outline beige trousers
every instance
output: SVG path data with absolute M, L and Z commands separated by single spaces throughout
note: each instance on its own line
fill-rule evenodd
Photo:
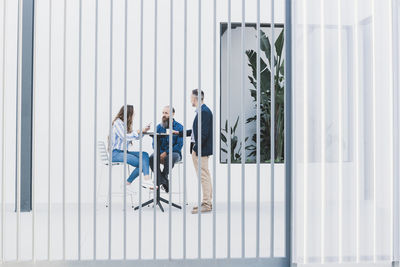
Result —
M 208 165 L 208 161 L 209 157 L 207 156 L 203 156 L 205 157 L 201 157 L 201 174 L 202 194 L 202 202 L 211 206 L 212 204 L 212 187 L 211 178 Z M 196 170 L 197 176 L 198 174 L 198 157 L 194 151 L 192 153 L 192 158 L 194 166 Z

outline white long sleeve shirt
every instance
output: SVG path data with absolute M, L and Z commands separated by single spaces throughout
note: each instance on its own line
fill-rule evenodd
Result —
M 114 149 L 123 150 L 124 150 L 124 123 L 121 119 L 117 119 L 113 124 L 112 135 L 111 142 L 112 140 L 111 146 L 113 152 Z M 131 130 L 133 131 L 131 133 L 127 133 L 126 138 L 127 142 L 140 139 L 140 137 L 135 130 Z

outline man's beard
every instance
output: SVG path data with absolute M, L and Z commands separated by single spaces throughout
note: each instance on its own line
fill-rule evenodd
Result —
M 169 127 L 169 117 L 164 116 L 162 117 L 162 121 L 161 123 L 163 127 L 163 128 L 168 129 Z

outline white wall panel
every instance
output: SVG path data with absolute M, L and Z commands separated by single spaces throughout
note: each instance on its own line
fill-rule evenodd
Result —
M 323 262 L 388 261 L 392 259 L 393 151 L 393 141 L 393 88 L 392 84 L 391 1 L 362 0 L 342 1 L 321 1 L 303 0 L 294 2 L 294 85 L 294 145 L 295 215 L 295 228 L 296 252 L 295 259 L 299 262 Z

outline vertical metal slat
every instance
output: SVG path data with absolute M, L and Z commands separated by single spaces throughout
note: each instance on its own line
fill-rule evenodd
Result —
M 37 94 L 36 79 L 36 74 L 37 65 L 36 52 L 35 50 L 37 45 L 36 24 L 34 24 L 33 55 L 33 74 L 32 107 L 32 167 L 32 229 L 32 244 L 31 242 L 32 249 L 31 253 L 32 257 L 32 262 L 36 262 L 36 248 L 35 244 L 36 238 L 36 230 L 35 232 L 36 226 L 36 156 L 37 158 L 36 149 L 36 98 Z M 34 3 L 34 18 L 37 14 L 37 0 Z
M 230 56 L 231 50 L 231 0 L 228 0 L 228 18 L 227 41 L 227 87 L 226 91 L 227 103 L 227 128 L 228 132 L 227 145 L 227 164 L 227 207 L 227 258 L 229 259 L 231 256 L 231 152 L 232 154 L 231 147 L 231 136 L 230 109 L 230 60 L 231 54 Z
M 47 202 L 48 206 L 48 218 L 47 224 L 48 228 L 47 239 L 47 257 L 49 261 L 51 258 L 51 140 L 52 142 L 51 133 L 51 113 L 52 107 L 51 102 L 52 92 L 52 88 L 51 84 L 52 80 L 52 40 L 52 0 L 49 0 L 49 16 L 48 20 L 49 26 L 48 31 L 49 29 L 48 42 L 49 47 L 48 50 L 48 64 L 49 68 L 48 79 L 48 126 L 48 151 L 47 149 L 48 157 L 47 175 L 48 183 Z
M 392 3 L 392 37 L 393 75 L 393 108 L 394 106 L 393 115 L 394 113 L 393 121 L 394 125 L 393 126 L 393 145 L 394 149 L 393 153 L 393 163 L 399 162 L 399 155 L 400 151 L 399 140 L 399 53 L 398 49 L 399 45 L 399 13 L 399 1 L 395 0 Z M 398 164 L 394 164 L 393 175 L 393 204 L 394 202 L 393 211 L 393 260 L 398 262 L 399 258 L 399 236 L 399 228 L 398 226 L 400 222 L 399 213 L 399 168 Z
M 184 108 L 184 123 L 183 128 L 184 126 L 183 137 L 183 194 L 183 205 L 182 209 L 183 215 L 183 259 L 186 259 L 186 205 L 187 197 L 186 190 L 187 186 L 186 179 L 186 163 L 187 165 L 186 155 L 187 151 L 186 138 L 187 132 L 186 134 L 187 126 L 186 128 L 187 120 L 187 103 L 186 105 L 187 99 L 187 0 L 184 0 L 184 61 L 183 88 L 183 92 L 184 100 L 183 98 Z
M 293 85 L 298 81 L 301 75 L 297 75 L 293 73 L 293 78 L 291 72 L 293 68 L 291 64 L 291 58 L 297 58 L 298 51 L 291 47 L 292 38 L 295 38 L 301 30 L 299 26 L 293 27 L 291 23 L 298 21 L 298 12 L 294 12 L 299 5 L 299 1 L 291 3 L 291 0 L 285 0 L 285 40 L 284 44 L 285 50 L 285 54 L 287 58 L 285 65 L 285 114 L 284 118 L 285 124 L 285 149 L 284 147 L 285 155 L 285 226 L 285 256 L 300 262 L 299 255 L 300 249 L 293 245 L 293 251 L 291 246 L 288 247 L 288 241 L 291 243 L 296 244 L 300 238 L 297 234 L 291 235 L 290 231 L 297 229 L 296 226 L 299 220 L 298 217 L 299 203 L 292 201 L 297 199 L 299 195 L 298 185 L 299 164 L 293 164 L 297 159 L 296 154 L 299 148 L 294 145 L 293 146 L 295 138 L 293 132 L 297 131 L 296 123 L 292 123 L 290 119 L 295 118 L 294 110 L 298 108 L 296 103 L 291 96 L 294 95 Z M 289 215 L 291 220 L 288 226 L 288 221 Z M 287 202 L 289 197 L 291 202 Z M 291 148 L 287 146 L 291 144 Z M 288 205 L 290 209 L 288 211 Z
M 64 14 L 63 37 L 63 91 L 63 95 L 62 128 L 62 259 L 65 260 L 66 256 L 66 225 L 65 221 L 66 219 L 65 204 L 66 200 L 65 193 L 65 181 L 66 183 L 65 174 L 65 164 L 66 136 L 65 131 L 66 133 L 66 50 L 67 48 L 66 43 L 67 9 L 67 0 L 64 0 Z M 35 12 L 37 12 L 37 8 L 35 6 Z M 35 5 L 36 5 L 38 1 L 35 1 Z
M 201 85 L 201 27 L 201 0 L 199 0 L 198 5 L 198 108 L 197 106 L 198 114 L 198 148 L 197 146 L 198 152 L 197 154 L 198 158 L 198 259 L 202 258 L 201 257 L 201 154 L 202 156 L 201 149 L 202 146 L 201 141 L 201 131 L 202 125 L 201 120 L 202 116 L 201 111 L 201 94 L 202 90 Z
M 377 134 L 376 133 L 376 59 L 375 50 L 376 46 L 375 41 L 375 34 L 376 30 L 375 23 L 376 20 L 375 15 L 375 1 L 371 0 L 372 24 L 372 85 L 373 95 L 372 99 L 373 127 L 373 135 L 372 133 L 373 139 L 373 262 L 376 262 L 377 258 L 376 249 L 377 233 L 376 224 L 377 226 L 376 212 L 377 208 L 376 203 L 376 179 L 377 175 L 376 170 L 376 138 Z
M 6 56 L 5 52 L 6 40 L 5 36 L 6 32 L 6 7 L 7 9 L 6 1 L 8 0 L 3 0 L 3 37 L 2 58 L 3 62 L 2 63 L 2 182 L 1 180 L 2 186 L 2 203 L 1 214 L 2 212 L 1 219 L 1 258 L 3 263 L 5 259 L 4 251 L 5 223 L 5 178 L 6 173 L 5 170 L 5 140 L 6 142 L 5 135 L 6 131 L 5 130 L 5 90 L 6 92 L 5 83 L 6 79 L 5 78 L 6 73 L 5 68 L 6 59 L 5 56 Z
M 81 260 L 81 112 L 82 78 L 82 23 L 82 0 L 80 0 L 79 3 L 79 68 L 78 77 L 79 81 L 78 90 L 78 260 Z
M 395 96 L 394 89 L 394 71 L 393 48 L 393 12 L 392 14 L 393 6 L 393 1 L 390 1 L 389 6 L 390 7 L 388 19 L 389 29 L 389 55 L 388 55 L 390 63 L 389 64 L 389 84 L 390 95 L 389 99 L 391 100 L 390 107 L 390 130 L 391 138 L 390 155 L 391 153 L 390 162 L 390 189 L 391 187 L 390 196 L 390 234 L 390 247 L 392 262 L 394 259 L 394 213 L 394 197 L 395 191 L 393 190 L 395 182 L 394 183 L 395 175 L 394 159 L 395 157 L 395 135 L 394 131 L 395 127 L 395 123 L 394 119 L 395 117 L 394 108 L 395 104 L 394 97 Z
M 342 109 L 342 92 L 343 88 L 342 79 L 342 31 L 341 0 L 337 0 L 338 6 L 338 84 L 338 100 L 339 108 L 338 106 L 339 114 L 339 121 L 338 125 L 339 131 L 338 137 L 339 141 L 339 161 L 338 193 L 338 202 L 339 207 L 338 212 L 338 224 L 339 228 L 338 243 L 339 247 L 338 251 L 339 257 L 339 263 L 343 262 L 343 250 L 342 252 L 343 244 L 343 214 L 342 210 L 343 200 L 343 194 L 342 190 L 343 184 L 343 149 L 341 144 L 343 140 L 342 125 L 342 118 L 343 114 Z
M 126 137 L 128 124 L 127 126 L 127 15 L 127 11 L 128 7 L 127 6 L 128 2 L 125 0 L 125 4 L 124 9 L 125 7 L 124 22 L 124 119 L 124 141 L 123 139 L 124 145 L 124 163 L 123 161 L 124 167 L 124 179 L 126 179 L 127 175 L 127 171 L 126 167 L 127 161 L 127 141 Z M 126 183 L 124 180 L 123 186 L 123 207 L 124 205 L 123 212 L 123 259 L 126 260 Z
M 141 0 L 140 3 L 140 123 L 140 132 L 139 151 L 140 149 L 139 156 L 139 217 L 138 250 L 138 259 L 140 260 L 142 257 L 142 176 L 142 163 L 143 155 L 142 151 L 143 147 L 143 141 L 142 143 L 143 133 L 142 131 L 143 127 L 143 114 L 142 116 L 143 110 L 143 0 Z
M 275 11 L 275 1 L 271 0 L 271 60 L 270 64 L 271 72 L 271 119 L 270 139 L 270 158 L 271 166 L 270 203 L 271 207 L 270 212 L 270 255 L 273 259 L 274 255 L 274 227 L 275 219 L 274 221 L 275 205 L 274 199 L 275 179 L 275 144 L 275 17 L 274 19 Z M 278 67 L 278 76 L 279 74 L 279 66 Z
M 110 57 L 110 66 L 109 73 L 110 77 L 109 92 L 109 144 L 110 150 L 112 149 L 112 127 L 113 129 L 112 120 L 112 98 L 113 66 L 113 0 L 110 0 Z M 111 260 L 112 235 L 111 231 L 112 229 L 111 225 L 112 221 L 112 164 L 112 151 L 109 152 L 109 186 L 108 191 L 109 189 L 109 195 L 108 199 L 109 203 L 108 224 L 108 259 Z
M 257 68 L 256 66 L 257 81 L 256 92 L 257 96 L 256 111 L 256 132 L 257 130 L 256 139 L 256 152 L 257 174 L 256 197 L 256 258 L 259 258 L 260 252 L 260 129 L 260 96 L 261 98 L 260 89 L 260 84 L 261 80 L 260 75 L 260 0 L 257 0 L 257 22 L 256 26 L 257 32 L 257 58 L 256 62 Z
M 16 236 L 16 258 L 18 262 L 20 259 L 20 221 L 21 191 L 20 184 L 21 186 L 20 168 L 21 164 L 20 159 L 21 154 L 20 150 L 21 130 L 19 126 L 21 113 L 21 100 L 20 98 L 21 94 L 20 83 L 21 73 L 20 69 L 21 65 L 20 59 L 21 47 L 20 43 L 21 25 L 21 6 L 22 8 L 21 0 L 18 0 L 18 5 L 17 28 L 17 51 L 16 88 L 16 150 L 16 162 L 15 166 L 16 182 L 16 209 L 17 213 L 16 220 L 16 225 L 17 229 Z
M 158 24 L 158 0 L 155 0 L 154 15 L 154 22 L 155 26 L 154 33 L 154 133 L 156 133 L 157 117 L 157 84 L 158 86 L 157 77 L 157 56 L 158 56 L 157 52 L 158 44 L 157 46 Z M 156 196 L 157 176 L 159 172 L 155 171 L 154 176 L 154 184 L 153 197 L 154 201 L 153 203 L 154 207 L 153 212 L 153 259 L 156 260 L 156 252 L 157 252 L 156 248 L 157 242 L 156 244 L 157 239 L 156 232 L 156 211 L 157 205 Z M 157 171 L 158 158 L 154 154 L 154 159 L 153 163 L 154 163 L 153 169 Z M 154 148 L 157 149 L 157 138 L 154 134 Z
M 293 260 L 292 255 L 292 233 L 293 229 L 292 220 L 292 195 L 294 195 L 294 191 L 292 187 L 293 179 L 292 165 L 294 156 L 293 149 L 292 120 L 293 112 L 292 108 L 294 104 L 292 96 L 293 91 L 292 88 L 292 61 L 294 49 L 292 47 L 292 18 L 295 14 L 292 14 L 292 0 L 285 0 L 285 41 L 284 45 L 286 60 L 285 67 L 285 91 L 284 95 L 285 99 L 285 114 L 284 119 L 285 127 L 284 125 L 285 133 L 285 153 L 284 157 L 285 161 L 285 256 L 290 264 Z
M 325 89 L 326 91 L 325 82 L 325 48 L 324 50 L 325 44 L 325 31 L 324 26 L 325 28 L 324 12 L 325 2 L 321 0 L 321 8 L 320 12 L 321 20 L 321 38 L 320 42 L 321 48 L 321 56 L 320 54 L 321 62 L 321 263 L 325 263 L 325 201 L 326 203 L 325 196 L 325 179 L 326 181 L 325 172 Z
M 307 145 L 308 137 L 308 133 L 307 129 L 308 125 L 307 101 L 308 96 L 307 91 L 307 85 L 308 78 L 307 63 L 308 65 L 307 56 L 308 43 L 307 40 L 307 15 L 306 0 L 303 0 L 302 12 L 303 18 L 303 70 L 303 92 L 304 96 L 303 103 L 303 119 L 304 123 L 303 130 L 303 157 L 304 161 L 303 168 L 303 200 L 304 198 L 303 207 L 303 234 L 304 232 L 303 241 L 303 263 L 307 262 L 307 225 L 308 208 L 307 210 L 308 198 L 307 187 L 308 185 L 307 180 L 307 176 L 308 152 L 307 154 L 308 149 Z
M 217 106 L 216 91 L 216 81 L 217 77 L 216 64 L 216 34 L 217 30 L 216 17 L 217 11 L 216 0 L 214 0 L 213 3 L 213 112 L 214 116 L 213 121 L 213 130 L 214 128 L 213 135 L 213 187 L 212 191 L 213 201 L 213 206 L 212 210 L 213 214 L 213 259 L 217 258 L 216 257 L 216 128 L 217 130 L 216 123 Z
M 173 135 L 172 137 L 173 123 L 173 66 L 173 10 L 173 0 L 170 0 L 170 60 L 170 88 L 169 95 L 170 93 L 169 110 L 169 160 L 169 187 L 172 191 L 172 152 L 173 154 L 172 147 L 172 141 Z M 173 194 L 169 193 L 169 204 L 168 217 L 169 221 L 168 226 L 168 257 L 170 261 L 172 257 L 172 248 L 171 250 L 172 243 L 171 241 L 172 237 L 171 235 L 172 229 L 171 204 L 172 200 L 172 195 Z
M 244 148 L 246 147 L 245 140 L 245 131 L 244 108 L 244 101 L 245 79 L 245 51 L 244 44 L 245 26 L 246 28 L 245 21 L 245 0 L 242 0 L 242 11 L 241 34 L 241 92 L 241 145 L 242 149 L 241 162 L 241 217 L 241 236 L 242 240 L 241 249 L 241 257 L 245 259 L 245 170 L 246 152 Z
M 93 196 L 93 250 L 93 260 L 96 260 L 97 256 L 97 211 L 96 213 L 97 205 L 97 99 L 98 87 L 97 89 L 98 83 L 97 79 L 98 77 L 98 0 L 96 0 L 95 15 L 95 62 L 94 85 L 94 138 L 93 142 L 94 148 L 93 154 L 94 160 L 93 171 L 94 175 Z
M 355 184 L 356 192 L 356 234 L 356 262 L 358 263 L 360 260 L 360 213 L 360 185 L 361 187 L 360 178 L 360 163 L 359 142 L 358 140 L 360 132 L 359 131 L 359 121 L 360 117 L 359 112 L 359 99 L 360 95 L 359 78 L 359 53 L 358 49 L 359 45 L 359 41 L 358 37 L 359 33 L 358 18 L 358 0 L 355 0 L 354 3 L 355 4 L 354 9 L 355 13 L 354 18 L 354 26 L 355 54 L 354 52 L 355 58 L 355 118 L 356 116 L 355 123 L 355 154 L 356 168 L 355 172 L 356 178 L 356 186 Z

